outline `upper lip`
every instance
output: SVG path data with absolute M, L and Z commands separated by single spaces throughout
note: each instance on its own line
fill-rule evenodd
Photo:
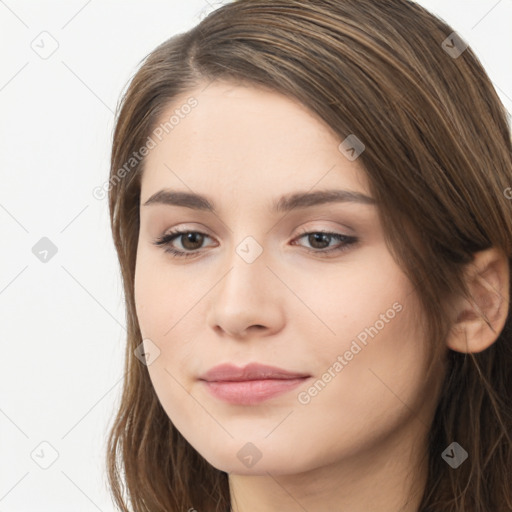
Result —
M 215 366 L 199 377 L 200 380 L 211 381 L 241 381 L 271 379 L 280 379 L 285 380 L 308 377 L 311 375 L 303 373 L 285 370 L 281 368 L 266 365 L 258 363 L 251 363 L 241 368 L 229 363 Z

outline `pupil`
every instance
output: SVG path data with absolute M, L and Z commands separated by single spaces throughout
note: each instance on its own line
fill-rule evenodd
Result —
M 194 239 L 197 237 L 199 238 L 199 246 L 201 246 L 202 239 L 202 235 L 199 233 L 189 233 L 185 235 L 185 237 L 183 243 L 184 248 L 189 249 L 194 249 L 198 248 L 194 246 L 194 241 L 197 245 L 197 240 Z M 190 242 L 192 242 L 192 247 L 186 245 Z
M 309 240 L 310 243 L 313 247 L 318 248 L 324 248 L 329 245 L 330 240 L 331 236 L 327 234 L 321 233 L 315 233 L 317 234 L 310 235 Z M 324 242 L 327 241 L 327 245 L 325 246 L 320 243 L 321 246 L 319 247 L 316 245 L 318 241 L 322 241 L 323 238 Z

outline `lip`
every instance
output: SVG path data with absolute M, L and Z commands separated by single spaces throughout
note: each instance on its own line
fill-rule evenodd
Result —
M 209 370 L 199 378 L 204 384 L 212 395 L 231 404 L 246 405 L 256 404 L 282 394 L 295 388 L 312 376 L 308 374 L 289 371 L 281 368 L 255 363 L 251 363 L 241 368 L 231 364 L 221 364 Z

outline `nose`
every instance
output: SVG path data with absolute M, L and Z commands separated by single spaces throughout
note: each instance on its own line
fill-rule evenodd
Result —
M 266 260 L 262 254 L 254 261 L 249 263 L 235 253 L 231 259 L 229 269 L 212 291 L 207 321 L 210 327 L 220 334 L 224 334 L 232 337 L 243 338 L 250 336 L 267 336 L 275 333 L 282 329 L 284 318 L 284 298 L 285 288 L 276 276 L 267 266 Z

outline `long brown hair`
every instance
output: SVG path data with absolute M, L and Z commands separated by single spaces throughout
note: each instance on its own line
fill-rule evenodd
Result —
M 167 512 L 194 509 L 206 512 L 224 512 L 231 506 L 227 474 L 211 466 L 178 432 L 159 403 L 144 364 L 133 353 L 142 340 L 134 303 L 134 278 L 139 226 L 140 183 L 145 159 L 132 157 L 148 140 L 161 117 L 176 96 L 215 79 L 264 87 L 297 99 L 324 121 L 342 140 L 354 133 L 367 147 L 360 157 L 378 205 L 387 244 L 395 259 L 415 285 L 424 310 L 433 356 L 446 358 L 446 372 L 438 406 L 429 432 L 429 475 L 419 511 L 424 512 L 512 512 L 512 316 L 509 308 L 506 324 L 495 343 L 481 353 L 469 354 L 441 350 L 451 325 L 446 302 L 456 295 L 469 295 L 462 273 L 476 252 L 493 247 L 502 249 L 512 264 L 512 202 L 506 192 L 512 185 L 512 143 L 506 112 L 492 84 L 473 51 L 454 39 L 452 27 L 409 0 L 238 0 L 222 6 L 189 31 L 169 38 L 146 57 L 121 100 L 114 135 L 109 186 L 109 203 L 113 236 L 121 267 L 126 303 L 127 339 L 123 395 L 109 435 L 106 458 L 109 483 L 116 503 L 122 511 Z M 455 440 L 470 454 L 468 460 L 454 470 L 441 457 L 443 450 Z

